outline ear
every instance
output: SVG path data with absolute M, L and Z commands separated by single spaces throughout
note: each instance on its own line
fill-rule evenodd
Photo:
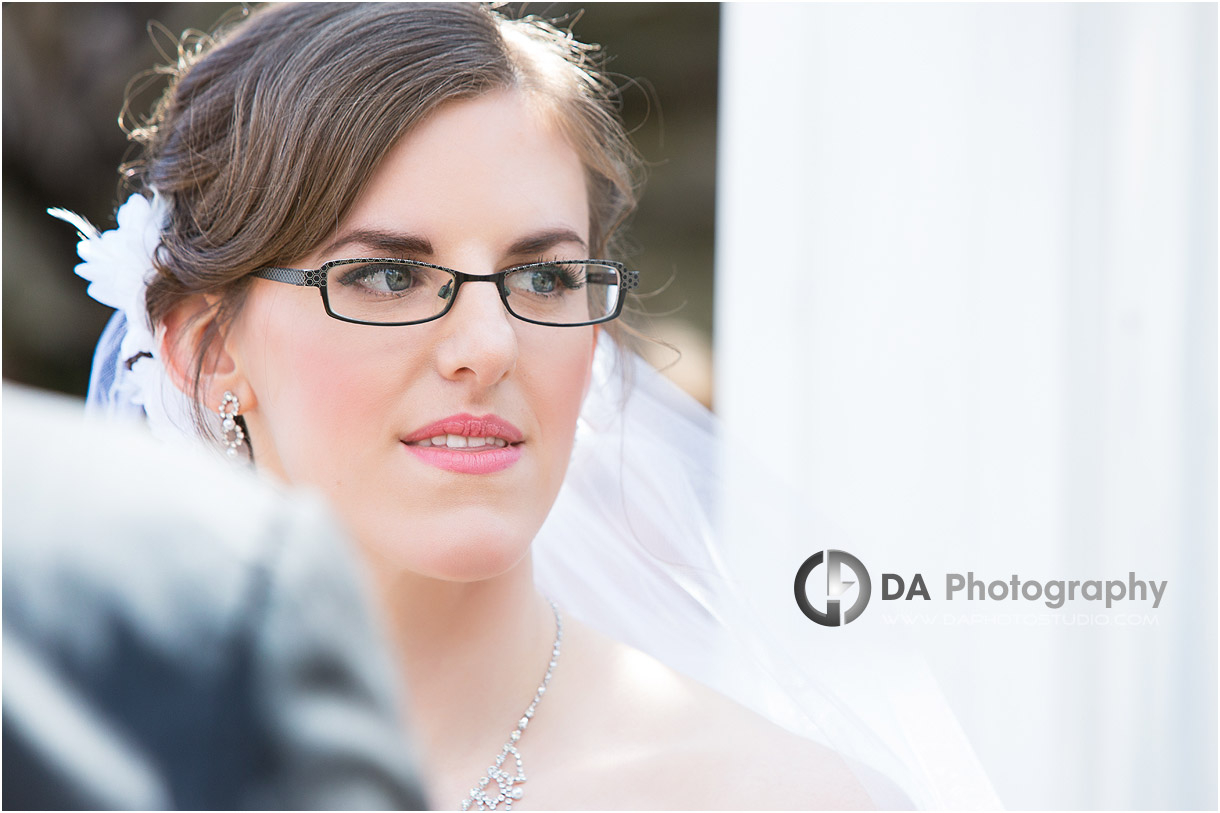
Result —
M 156 339 L 162 361 L 173 384 L 192 400 L 198 398 L 206 410 L 215 410 L 220 404 L 226 391 L 231 392 L 239 399 L 243 414 L 255 406 L 255 397 L 226 346 L 226 336 L 218 321 L 219 298 L 199 294 L 188 298 L 175 307 L 156 328 Z M 199 388 L 195 387 L 196 369 L 199 376 Z M 202 352 L 202 364 L 198 363 Z

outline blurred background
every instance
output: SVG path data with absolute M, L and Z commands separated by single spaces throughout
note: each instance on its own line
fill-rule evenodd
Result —
M 727 555 L 766 618 L 793 648 L 852 659 L 853 628 L 894 624 L 924 655 L 1005 805 L 1015 808 L 1213 808 L 1217 805 L 1217 482 L 1216 473 L 1217 21 L 1215 4 L 530 4 L 525 11 L 572 21 L 580 39 L 603 43 L 623 87 L 624 116 L 652 170 L 632 233 L 653 319 L 644 329 L 682 349 L 669 375 L 720 415 L 729 445 L 778 474 L 783 491 L 729 473 L 723 506 L 731 528 L 736 506 L 773 506 L 781 532 L 739 528 Z M 115 121 L 130 77 L 160 61 L 144 27 L 154 19 L 171 31 L 212 26 L 229 5 L 156 4 L 4 5 L 3 358 L 5 378 L 83 395 L 93 344 L 108 315 L 73 274 L 74 235 L 42 210 L 60 205 L 110 227 L 125 140 Z M 872 606 L 852 628 L 817 630 L 792 606 L 792 578 L 800 562 L 827 542 L 810 531 L 815 511 L 853 541 L 851 549 L 873 571 L 925 573 L 938 599 L 945 572 L 973 572 L 987 579 L 1147 579 L 1169 581 L 1162 606 L 1106 609 L 1080 603 L 1049 614 L 1041 604 L 930 603 L 925 607 Z
M 139 73 L 168 60 L 157 52 L 174 54 L 175 36 L 188 29 L 212 30 L 234 3 L 23 3 L 3 5 L 3 368 L 6 379 L 84 396 L 94 344 L 111 311 L 85 296 L 86 282 L 75 276 L 75 233 L 71 227 L 44 214 L 51 205 L 77 211 L 102 229 L 112 228 L 119 194 L 117 169 L 129 145 L 117 121 L 129 82 Z M 719 8 L 712 3 L 512 3 L 509 13 L 539 15 L 571 27 L 582 41 L 603 44 L 609 70 L 622 88 L 622 113 L 649 167 L 644 196 L 630 230 L 633 249 L 628 261 L 640 271 L 646 316 L 636 324 L 651 336 L 681 348 L 681 355 L 659 344 L 649 346 L 650 360 L 708 406 L 712 396 L 712 280 Z M 156 95 L 148 91 L 135 97 L 134 113 L 147 112 Z

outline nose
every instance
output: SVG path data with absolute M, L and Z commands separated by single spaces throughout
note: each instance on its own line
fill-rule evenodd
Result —
M 513 317 L 507 312 L 493 281 L 468 281 L 461 285 L 451 308 L 439 322 L 444 332 L 438 350 L 438 363 L 442 375 L 453 380 L 465 380 L 481 389 L 490 387 L 512 374 L 517 361 L 519 349 Z

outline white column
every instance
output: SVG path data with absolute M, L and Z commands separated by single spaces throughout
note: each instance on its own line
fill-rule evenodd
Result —
M 938 619 L 910 627 L 1007 806 L 1216 806 L 1216 10 L 1214 5 L 880 5 L 728 4 L 723 15 L 716 286 L 716 406 L 735 454 L 759 457 L 781 474 L 803 505 L 848 532 L 878 570 L 929 575 L 936 613 L 980 610 L 991 618 L 957 625 Z M 1145 578 L 1170 581 L 1165 601 L 1136 625 L 1064 626 L 1064 615 L 1029 603 L 945 603 L 943 574 L 970 570 L 989 579 Z M 820 547 L 804 536 L 798 512 L 759 562 L 758 539 L 731 552 L 735 565 L 781 605 L 775 575 Z M 732 481 L 732 457 L 725 510 L 772 499 L 749 478 Z M 863 620 L 902 608 L 877 604 Z M 1011 617 L 1023 613 L 1047 619 L 1029 624 Z

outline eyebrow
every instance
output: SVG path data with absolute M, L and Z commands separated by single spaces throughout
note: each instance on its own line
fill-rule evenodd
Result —
M 340 247 L 354 245 L 362 246 L 377 252 L 385 252 L 390 255 L 404 258 L 415 257 L 433 257 L 435 252 L 432 243 L 426 238 L 417 235 L 374 229 L 357 229 L 342 234 L 324 248 L 324 253 L 328 255 Z M 565 228 L 556 228 L 541 231 L 522 238 L 510 245 L 506 253 L 510 256 L 538 254 L 566 243 L 577 244 L 587 251 L 587 244 L 575 231 Z
M 584 240 L 574 231 L 564 228 L 558 228 L 543 231 L 523 238 L 517 241 L 510 246 L 508 253 L 511 256 L 542 253 L 558 245 L 569 243 L 578 245 L 587 251 L 587 246 Z
M 399 257 L 421 256 L 430 257 L 434 252 L 431 242 L 425 238 L 414 235 L 374 229 L 357 229 L 342 234 L 324 248 L 324 254 L 329 254 L 342 246 L 359 245 L 380 252 Z

